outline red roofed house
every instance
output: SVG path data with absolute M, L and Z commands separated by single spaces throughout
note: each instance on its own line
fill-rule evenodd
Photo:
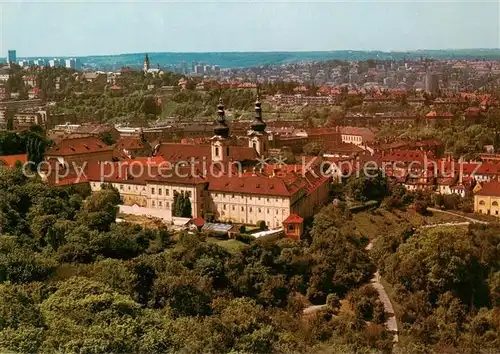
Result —
M 191 223 L 199 230 L 201 230 L 201 229 L 205 223 L 205 220 L 203 218 L 199 217 L 197 218 L 191 219 Z
M 483 214 L 492 215 L 499 217 L 500 215 L 500 181 L 496 179 L 489 182 L 485 183 L 480 187 L 476 186 L 474 198 L 474 212 Z
M 350 127 L 340 127 L 341 138 L 342 142 L 346 143 L 350 143 L 356 145 L 363 145 L 367 143 L 375 140 L 375 134 L 371 130 L 367 128 L 357 127 Z
M 21 155 L 16 155 L 0 156 L 0 167 L 8 168 L 12 168 L 16 167 L 17 164 L 21 164 L 21 165 L 27 162 L 28 158 L 27 154 L 19 154 Z
M 477 107 L 468 107 L 465 111 L 465 117 L 469 119 L 474 119 L 480 116 L 481 112 L 481 108 Z
M 296 240 L 300 240 L 300 238 L 303 232 L 303 227 L 304 219 L 298 215 L 293 213 L 294 214 L 291 214 L 283 221 L 284 233 L 286 237 Z
M 112 161 L 114 156 L 114 147 L 106 145 L 101 139 L 94 137 L 84 137 L 80 138 L 69 138 L 58 141 L 45 152 L 44 156 L 47 161 L 56 160 L 61 164 L 67 163 L 71 164 L 73 162 L 81 164 L 84 162 L 89 162 Z
M 435 111 L 430 111 L 426 116 L 426 121 L 428 125 L 433 125 L 437 123 L 438 122 L 442 122 L 447 124 L 451 123 L 452 120 L 454 116 L 451 113 L 447 112 L 442 113 L 438 113 Z
M 130 158 L 137 157 L 144 157 L 151 156 L 152 150 L 151 146 L 149 144 L 146 140 L 139 137 L 134 138 L 132 137 L 128 137 L 126 138 L 122 138 L 117 141 L 116 146 L 120 153 L 124 154 Z

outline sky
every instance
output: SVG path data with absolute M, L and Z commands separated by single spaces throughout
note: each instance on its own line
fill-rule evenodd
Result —
M 207 1 L 91 1 L 38 1 L 0 0 L 0 55 L 5 57 L 8 49 L 17 49 L 17 57 L 52 56 L 76 56 L 150 52 L 274 51 L 295 51 L 368 50 L 399 51 L 423 49 L 500 48 L 500 5 L 498 0 L 441 1 L 405 0 L 382 1 L 378 0 L 314 1 L 233 1 L 229 0 Z

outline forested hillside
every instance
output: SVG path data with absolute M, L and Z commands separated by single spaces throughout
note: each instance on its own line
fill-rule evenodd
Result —
M 76 352 L 94 353 L 155 352 L 220 353 L 233 351 L 249 353 L 317 352 L 390 351 L 393 337 L 383 327 L 384 314 L 370 287 L 363 286 L 371 276 L 374 268 L 360 240 L 347 229 L 341 229 L 342 219 L 350 217 L 333 206 L 324 210 L 319 224 L 314 226 L 311 242 L 252 243 L 239 252 L 230 253 L 218 246 L 204 241 L 204 235 L 180 234 L 176 242 L 165 228 L 151 230 L 125 223 L 114 224 L 119 200 L 116 191 L 108 188 L 89 197 L 84 191 L 55 189 L 35 180 L 27 180 L 18 170 L 0 170 L 0 348 L 17 352 Z M 303 318 L 302 309 L 311 303 L 324 303 L 329 293 L 328 306 L 316 316 Z

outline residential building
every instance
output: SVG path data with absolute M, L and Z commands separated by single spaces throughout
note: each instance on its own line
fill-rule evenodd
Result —
M 363 145 L 371 142 L 375 140 L 375 134 L 371 130 L 367 128 L 349 127 L 340 127 L 339 129 L 341 136 L 342 142 L 346 143 L 350 143 L 356 145 Z
M 78 59 L 76 58 L 69 58 L 65 60 L 65 67 L 68 68 L 75 70 L 80 70 L 80 64 Z
M 479 190 L 475 192 L 474 197 L 474 212 L 489 215 L 500 216 L 500 181 L 496 179 L 482 185 Z
M 70 164 L 74 162 L 80 164 L 94 162 L 112 161 L 115 155 L 113 146 L 106 145 L 101 139 L 94 137 L 80 137 L 76 138 L 63 139 L 58 141 L 45 152 L 45 159 L 48 161 L 56 161 L 60 164 Z
M 7 63 L 9 64 L 18 62 L 17 61 L 17 59 L 16 50 L 8 50 Z

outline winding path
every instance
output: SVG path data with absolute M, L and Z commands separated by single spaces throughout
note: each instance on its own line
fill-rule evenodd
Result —
M 371 284 L 378 292 L 380 301 L 383 303 L 385 312 L 388 314 L 388 318 L 385 324 L 388 330 L 394 333 L 393 341 L 398 343 L 398 327 L 393 306 L 387 293 L 384 287 L 380 282 L 381 277 L 377 269 L 371 280 Z M 460 222 L 452 222 L 419 226 L 422 228 L 432 228 L 442 226 L 465 226 L 471 223 L 488 224 L 489 222 L 479 220 L 466 216 L 448 211 L 432 208 L 428 208 L 429 211 L 447 214 L 463 218 L 468 221 Z M 326 304 L 322 305 L 311 305 L 303 310 L 303 315 L 308 315 L 313 314 L 326 306 Z M 373 248 L 373 244 L 374 240 L 373 240 L 364 248 L 369 251 Z
M 392 304 L 388 295 L 384 287 L 380 282 L 380 275 L 378 269 L 374 274 L 371 280 L 371 284 L 377 291 L 379 296 L 379 300 L 383 303 L 384 307 L 384 311 L 388 314 L 388 318 L 385 324 L 388 330 L 394 333 L 393 341 L 398 343 L 398 328 L 394 310 Z M 364 248 L 369 251 L 373 248 L 373 241 L 372 241 Z

